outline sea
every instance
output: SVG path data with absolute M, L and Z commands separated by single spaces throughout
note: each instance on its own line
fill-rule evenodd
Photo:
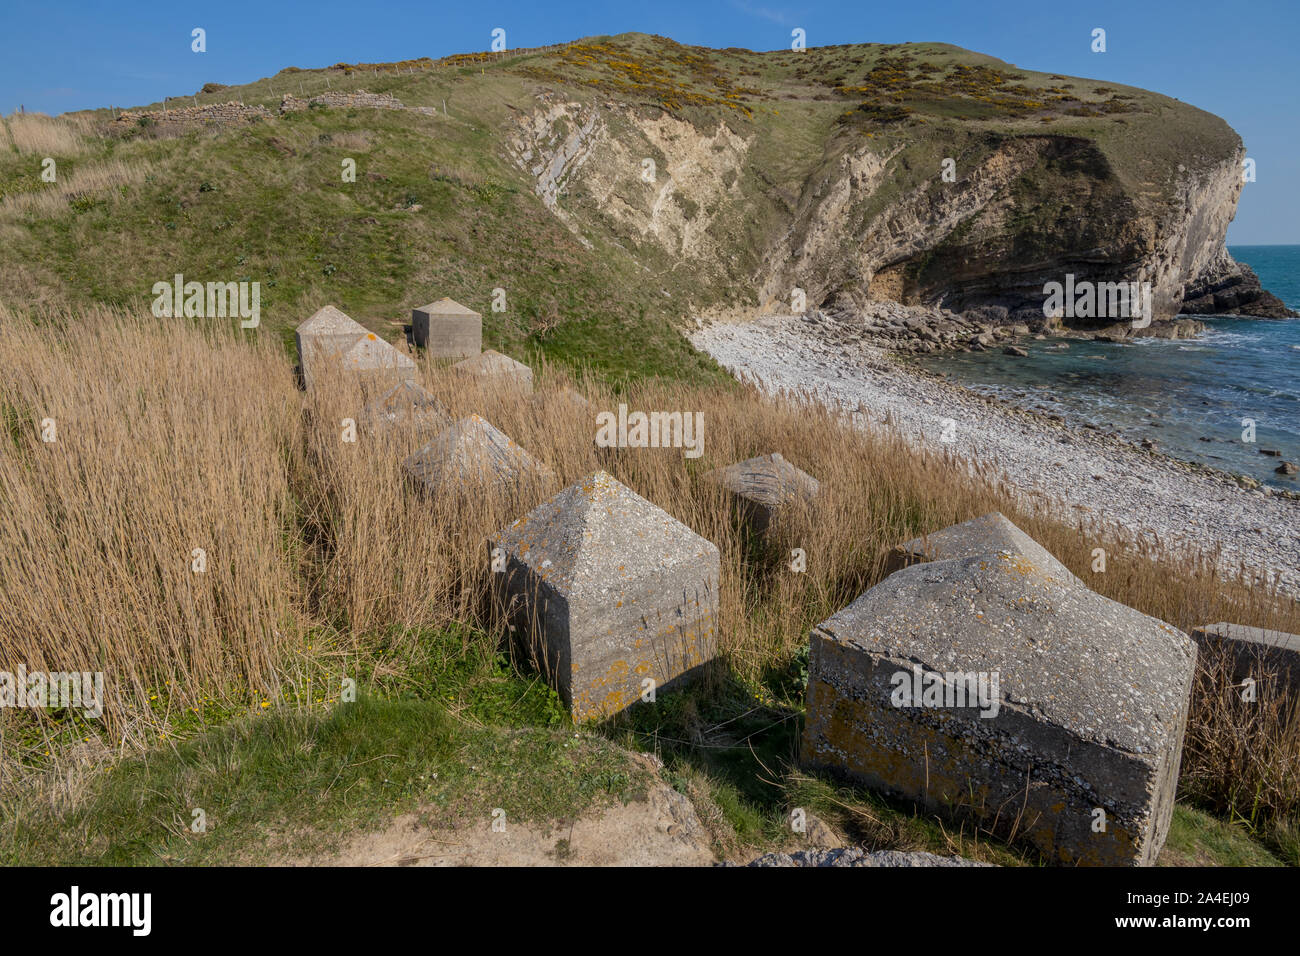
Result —
M 1279 461 L 1300 462 L 1300 319 L 1276 320 L 1239 317 L 1198 317 L 1208 325 L 1207 333 L 1194 340 L 1137 339 L 1131 345 L 1072 340 L 1064 351 L 1045 348 L 1052 340 L 1022 342 L 1030 357 L 1013 358 L 996 349 L 985 352 L 935 354 L 918 359 L 921 365 L 975 391 L 1034 411 L 1059 414 L 1075 424 L 1089 423 L 1135 442 L 1153 438 L 1163 454 L 1255 478 L 1263 484 L 1300 491 L 1300 478 L 1276 474 Z M 1263 287 L 1300 312 L 1300 245 L 1229 246 L 1233 258 L 1254 268 Z M 1263 454 L 1263 450 L 1280 451 L 1280 457 Z

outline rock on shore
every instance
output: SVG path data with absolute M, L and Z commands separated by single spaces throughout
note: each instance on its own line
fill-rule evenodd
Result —
M 941 351 L 987 351 L 995 348 L 1013 355 L 1028 354 L 1016 342 L 1033 335 L 1049 334 L 1056 338 L 1102 339 L 1108 341 L 1123 341 L 1139 337 L 1194 338 L 1206 329 L 1204 323 L 1186 318 L 1157 322 L 1138 330 L 1128 322 L 1070 327 L 1044 317 L 1040 311 L 1024 309 L 1012 313 L 1003 307 L 984 306 L 957 313 L 946 309 L 902 305 L 887 300 L 855 304 L 842 301 L 823 309 L 812 310 L 796 318 L 815 329 L 817 334 L 845 346 L 864 345 L 911 355 Z
M 1249 266 L 1237 262 L 1226 252 L 1186 287 L 1180 312 L 1184 314 L 1217 314 L 1240 315 L 1268 318 L 1295 318 L 1298 313 L 1287 308 L 1281 300 L 1263 288 L 1257 275 Z

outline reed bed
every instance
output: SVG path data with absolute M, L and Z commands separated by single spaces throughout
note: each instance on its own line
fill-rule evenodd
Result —
M 103 671 L 110 725 L 131 713 L 149 713 L 161 698 L 182 709 L 215 692 L 249 696 L 275 690 L 277 655 L 295 635 L 298 580 L 285 536 L 293 517 L 288 478 L 291 458 L 298 453 L 299 403 L 286 362 L 274 349 L 242 343 L 233 331 L 180 322 L 165 328 L 149 316 L 140 319 L 106 309 L 36 322 L 0 308 L 0 413 L 5 421 L 0 443 L 0 670 Z
M 41 113 L 14 113 L 7 117 L 0 118 L 0 148 L 8 148 L 24 155 L 65 157 L 79 154 L 86 149 L 88 140 L 94 137 L 93 121 L 88 116 L 54 117 Z

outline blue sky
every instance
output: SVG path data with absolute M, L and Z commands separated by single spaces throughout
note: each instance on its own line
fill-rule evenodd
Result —
M 683 43 L 763 49 L 789 48 L 791 29 L 803 28 L 810 46 L 857 42 L 944 41 L 996 56 L 1022 67 L 1101 79 L 1159 91 L 1222 116 L 1240 133 L 1257 165 L 1257 182 L 1247 184 L 1228 241 L 1240 244 L 1300 243 L 1300 134 L 1296 104 L 1300 89 L 1300 58 L 1296 55 L 1300 9 L 1296 0 L 1108 2 L 1066 5 L 1056 0 L 989 2 L 784 2 L 777 0 L 613 2 L 447 3 L 320 0 L 301 4 L 262 2 L 183 3 L 172 0 L 114 3 L 66 2 L 48 5 L 5 0 L 0 37 L 0 112 L 19 108 L 55 113 L 87 107 L 139 104 L 193 92 L 206 82 L 243 83 L 290 66 L 315 67 L 342 61 L 383 61 L 488 49 L 492 28 L 503 27 L 510 48 L 634 30 L 667 35 Z M 1091 31 L 1098 26 L 1107 31 L 1107 53 L 1091 53 Z M 207 30 L 207 53 L 190 51 L 192 28 Z

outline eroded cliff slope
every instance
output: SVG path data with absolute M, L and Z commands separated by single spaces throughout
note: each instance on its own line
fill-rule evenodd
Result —
M 960 310 L 993 305 L 1010 320 L 1042 314 L 1044 284 L 1052 281 L 1150 282 L 1154 320 L 1167 320 L 1182 311 L 1285 313 L 1229 256 L 1223 243 L 1243 186 L 1241 140 L 1220 118 L 1148 91 L 1028 71 L 944 44 L 865 45 L 762 54 L 685 48 L 658 38 L 631 35 L 576 44 L 520 70 L 540 82 L 532 106 L 511 129 L 508 148 L 549 208 L 581 236 L 610 235 L 634 254 L 651 248 L 702 279 L 700 310 L 780 311 L 799 288 L 810 306 L 883 300 Z

